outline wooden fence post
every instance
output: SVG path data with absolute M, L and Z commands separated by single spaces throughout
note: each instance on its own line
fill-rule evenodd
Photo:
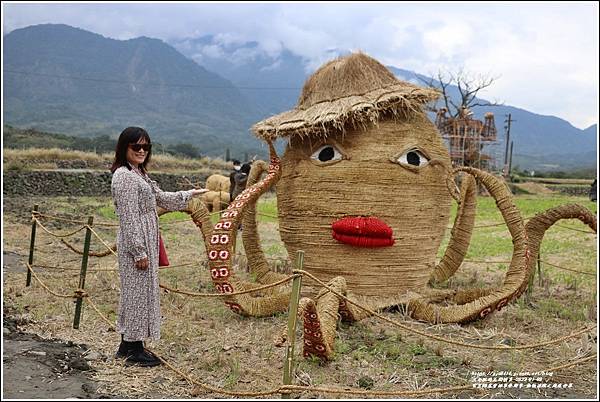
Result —
M 541 260 L 541 248 L 538 253 L 537 260 L 538 279 L 538 283 L 540 287 L 541 287 L 543 283 L 542 279 Z
M 87 269 L 88 259 L 90 246 L 91 236 L 91 227 L 93 223 L 93 216 L 88 217 L 88 226 L 86 230 L 85 240 L 79 282 L 78 290 L 81 291 L 84 289 Z M 80 293 L 76 301 L 75 313 L 73 325 L 73 329 L 79 329 L 79 325 L 81 316 L 83 299 Z
M 288 324 L 287 345 L 284 366 L 283 385 L 290 385 L 293 377 L 294 351 L 298 306 L 300 295 L 302 275 L 298 275 L 293 278 L 292 290 L 290 298 L 289 314 L 288 319 Z M 297 269 L 302 269 L 303 267 L 304 251 L 299 250 L 297 253 L 296 264 Z M 280 396 L 284 399 L 290 399 L 290 394 L 285 393 Z
M 36 203 L 33 208 L 32 217 L 32 224 L 30 244 L 29 258 L 28 261 L 29 266 L 33 266 L 33 259 L 35 243 L 36 232 L 37 224 L 37 220 L 33 219 L 38 211 L 38 206 Z M 27 269 L 27 273 L 26 286 L 30 286 L 31 282 L 31 278 L 32 274 L 30 269 Z

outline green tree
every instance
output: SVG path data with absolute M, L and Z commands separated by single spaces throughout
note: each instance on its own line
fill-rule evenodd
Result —
M 201 155 L 199 148 L 189 143 L 180 143 L 171 145 L 166 148 L 166 151 L 172 154 L 179 155 L 183 155 L 192 158 L 199 158 Z

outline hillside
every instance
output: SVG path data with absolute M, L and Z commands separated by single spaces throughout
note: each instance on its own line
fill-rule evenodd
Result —
M 125 126 L 138 125 L 147 128 L 151 135 L 165 143 L 188 142 L 198 145 L 203 153 L 216 155 L 224 153 L 225 147 L 236 148 L 242 146 L 251 152 L 261 150 L 260 143 L 247 133 L 258 112 L 248 100 L 228 81 L 193 62 L 162 41 L 144 37 L 123 41 L 115 40 L 69 26 L 48 24 L 33 26 L 13 31 L 4 37 L 4 122 L 19 127 L 33 127 L 40 130 L 85 136 L 108 135 L 114 138 Z
M 275 55 L 267 53 L 259 47 L 258 43 L 253 41 L 242 43 L 222 43 L 216 37 L 209 35 L 196 38 L 187 38 L 168 42 L 179 51 L 199 64 L 211 71 L 218 71 L 221 75 L 229 80 L 249 99 L 253 101 L 261 113 L 257 120 L 292 108 L 297 102 L 301 89 L 308 74 L 305 66 L 307 61 L 286 49 Z
M 284 48 L 279 52 L 269 52 L 260 48 L 256 42 L 240 42 L 234 43 L 223 41 L 219 36 L 205 36 L 198 38 L 187 38 L 169 42 L 181 52 L 209 70 L 216 71 L 240 88 L 249 99 L 253 99 L 262 110 L 273 114 L 288 110 L 296 104 L 303 83 L 311 72 L 307 65 L 307 61 Z M 508 105 L 493 107 L 480 107 L 474 109 L 475 116 L 480 119 L 488 110 L 494 113 L 498 130 L 498 141 L 489 151 L 495 154 L 499 160 L 504 158 L 505 144 L 504 120 L 509 113 L 514 121 L 511 130 L 511 138 L 514 142 L 513 161 L 524 169 L 569 169 L 596 166 L 597 129 L 595 124 L 585 130 L 578 129 L 565 120 L 552 116 L 545 116 Z M 427 76 L 392 66 L 387 66 L 400 79 L 423 85 L 419 78 L 429 81 Z M 449 92 L 454 99 L 458 99 L 458 88 L 450 85 Z M 343 52 L 336 49 L 331 49 L 332 57 Z M 241 89 L 250 86 L 255 89 Z M 431 115 L 432 120 L 436 117 Z
M 276 51 L 262 49 L 257 42 L 226 42 L 215 36 L 181 39 L 168 44 L 160 40 L 143 37 L 124 41 L 116 40 L 65 25 L 45 24 L 15 30 L 4 36 L 4 122 L 13 126 L 87 137 L 107 136 L 114 139 L 123 128 L 130 125 L 139 125 L 148 129 L 154 141 L 165 144 L 188 143 L 197 147 L 201 155 L 223 156 L 228 147 L 233 158 L 242 158 L 244 154 L 266 157 L 267 148 L 248 131 L 252 124 L 268 116 L 288 110 L 295 105 L 306 77 L 312 72 L 307 61 L 284 47 Z M 473 110 L 478 119 L 487 111 L 495 113 L 499 137 L 491 152 L 501 161 L 504 156 L 505 142 L 503 129 L 505 116 L 510 113 L 513 120 L 511 138 L 514 142 L 513 166 L 518 165 L 522 169 L 553 170 L 596 167 L 597 125 L 581 130 L 554 116 L 545 116 L 508 105 L 491 108 L 478 107 Z M 389 66 L 399 78 L 418 83 L 417 73 Z M 331 48 L 331 57 L 343 52 Z M 283 145 L 280 141 L 277 146 L 280 151 Z
M 475 118 L 482 119 L 486 112 L 494 113 L 496 126 L 498 131 L 498 140 L 496 145 L 493 149 L 497 157 L 503 161 L 506 144 L 505 121 L 509 113 L 512 119 L 510 138 L 513 143 L 513 166 L 518 165 L 524 169 L 538 169 L 542 170 L 567 169 L 595 166 L 597 142 L 596 124 L 584 130 L 578 129 L 566 121 L 557 117 L 541 115 L 519 108 L 508 105 L 473 108 Z M 405 70 L 389 67 L 399 78 L 423 85 L 421 80 L 430 81 L 429 77 Z M 460 98 L 457 86 L 449 86 L 449 95 L 458 103 Z M 483 99 L 478 99 L 478 103 L 484 103 L 489 101 Z

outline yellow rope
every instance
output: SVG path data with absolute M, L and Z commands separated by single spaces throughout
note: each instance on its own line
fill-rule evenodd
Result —
M 562 225 L 555 224 L 555 226 L 556 226 L 567 229 L 574 231 L 576 231 L 591 234 L 596 234 L 596 232 L 574 228 Z
M 294 391 L 305 392 L 317 392 L 343 394 L 364 395 L 383 395 L 392 396 L 415 395 L 437 393 L 450 392 L 466 390 L 473 390 L 473 386 L 464 386 L 412 391 L 377 391 L 346 389 L 333 389 L 321 387 L 290 385 L 282 385 L 277 388 L 263 391 L 230 391 L 212 386 L 194 379 L 177 369 L 162 357 L 153 352 L 161 361 L 167 367 L 184 378 L 190 383 L 194 384 L 208 391 L 231 396 L 250 397 L 255 397 L 266 396 L 281 393 L 290 393 Z
M 552 263 L 550 263 L 544 260 L 540 260 L 540 262 L 554 267 L 559 269 L 569 271 L 586 275 L 595 276 L 596 276 L 596 273 L 587 272 L 573 269 L 559 266 Z
M 41 212 L 32 211 L 32 215 L 37 216 L 44 217 L 50 219 L 69 222 L 74 223 L 86 224 L 88 222 L 86 221 L 69 219 L 40 213 Z M 118 226 L 118 224 L 103 222 L 95 222 L 94 225 L 99 226 L 119 227 Z
M 221 394 L 233 396 L 254 397 L 272 395 L 278 393 L 290 393 L 294 391 L 301 392 L 315 392 L 370 396 L 380 395 L 391 396 L 400 396 L 419 395 L 472 390 L 476 389 L 471 385 L 453 387 L 439 388 L 409 391 L 388 391 L 345 389 L 337 389 L 321 387 L 292 385 L 282 385 L 276 389 L 254 392 L 240 392 L 224 390 L 196 380 L 177 369 L 162 357 L 153 352 L 161 361 L 167 367 L 184 378 L 189 383 L 194 384 L 208 391 Z M 552 372 L 575 366 L 594 359 L 597 355 L 593 355 L 564 365 L 552 367 L 541 371 L 548 372 Z
M 52 266 L 37 264 L 32 264 L 32 267 L 44 268 L 49 269 L 54 269 L 64 271 L 79 271 L 82 269 L 80 268 L 68 268 L 56 266 Z M 108 269 L 92 268 L 88 267 L 87 270 L 88 273 L 93 272 L 116 272 L 119 270 L 113 269 Z
M 557 371 L 562 369 L 571 367 L 587 361 L 589 361 L 597 358 L 597 354 L 595 354 L 575 361 L 574 362 L 558 366 L 556 366 L 543 370 L 546 372 L 550 372 Z
M 226 297 L 244 294 L 251 293 L 275 287 L 292 280 L 299 275 L 291 275 L 276 282 L 268 284 L 258 287 L 241 291 L 238 291 L 230 293 L 197 293 L 176 289 L 171 288 L 165 285 L 159 284 L 160 287 L 169 291 L 170 291 L 196 297 Z
M 85 226 L 81 227 L 74 231 L 66 234 L 60 235 L 53 232 L 48 229 L 34 216 L 32 218 L 40 227 L 43 230 L 47 233 L 54 237 L 61 238 L 72 236 L 85 228 Z
M 117 256 L 117 254 L 112 248 L 112 247 L 107 244 L 94 230 L 91 226 L 87 225 L 85 227 L 90 229 L 90 230 L 101 242 L 108 250 L 110 250 L 113 255 Z
M 573 269 L 560 266 L 550 263 L 545 260 L 540 260 L 540 262 L 554 267 L 559 269 L 573 272 L 592 276 L 596 276 L 596 274 L 594 273 L 583 271 Z M 504 264 L 508 264 L 512 262 L 510 261 L 495 261 L 475 260 L 464 260 L 464 262 L 480 263 L 497 264 L 503 263 Z
M 176 268 L 187 266 L 192 266 L 197 268 L 196 263 L 184 263 L 186 264 L 172 265 L 159 267 L 160 270 L 162 270 Z
M 163 358 L 154 353 L 167 367 L 184 378 L 190 383 L 194 384 L 212 392 L 233 396 L 241 396 L 252 397 L 265 396 L 280 393 L 289 393 L 293 391 L 306 392 L 315 392 L 371 396 L 376 395 L 397 396 L 420 395 L 426 394 L 473 390 L 473 386 L 463 386 L 411 391 L 375 391 L 348 389 L 333 389 L 321 387 L 290 385 L 284 385 L 277 388 L 265 391 L 253 392 L 243 392 L 229 391 L 206 384 L 191 378 L 173 366 Z M 95 304 L 87 294 L 79 289 L 74 293 L 79 294 L 79 297 L 87 297 L 89 304 L 96 312 L 111 328 L 115 328 L 114 324 L 103 314 L 99 310 Z M 544 371 L 551 372 L 577 365 L 593 359 L 597 356 L 593 355 L 568 364 L 552 367 Z M 53 292 L 39 280 L 29 265 L 27 265 L 38 282 L 49 292 L 54 295 L 61 297 L 71 298 L 73 296 L 65 295 L 60 295 Z
M 161 226 L 176 224 L 189 222 L 192 223 L 194 222 L 190 219 L 185 219 L 183 220 L 178 220 L 163 222 L 160 223 Z
M 573 338 L 581 334 L 590 331 L 597 326 L 585 327 L 571 334 L 550 341 L 533 344 L 517 346 L 504 346 L 500 347 L 496 346 L 481 345 L 469 344 L 444 338 L 439 336 L 430 334 L 407 326 L 396 321 L 388 318 L 380 314 L 349 299 L 345 296 L 336 291 L 326 284 L 308 272 L 301 270 L 293 270 L 294 273 L 299 273 L 307 276 L 334 294 L 351 304 L 361 309 L 369 314 L 400 328 L 413 333 L 439 341 L 459 346 L 478 349 L 495 350 L 520 350 L 537 348 L 561 342 L 568 339 Z
M 592 234 L 596 234 L 596 232 L 574 228 L 567 226 L 556 224 L 553 226 L 557 226 L 566 229 L 585 233 Z M 472 227 L 474 228 L 479 228 L 492 227 L 505 225 L 505 222 L 500 222 L 500 223 L 484 225 L 476 225 Z M 523 221 L 526 221 L 532 218 L 534 216 L 530 216 L 530 217 L 523 218 Z M 447 229 L 452 229 L 452 226 L 448 226 Z
M 32 274 L 34 278 L 38 281 L 43 288 L 51 294 L 57 297 L 66 298 L 70 298 L 87 297 L 87 295 L 84 291 L 79 289 L 74 292 L 74 295 L 70 295 L 60 294 L 55 292 L 50 289 L 42 282 L 34 271 L 29 263 L 25 263 L 28 269 Z
M 105 315 L 101 313 L 95 304 L 92 300 L 90 296 L 88 294 L 87 300 L 89 304 L 96 312 L 112 329 L 116 329 L 115 325 L 109 320 L 108 319 Z
M 239 396 L 254 397 L 271 395 L 279 393 L 290 393 L 294 391 L 305 392 L 315 392 L 370 396 L 378 395 L 395 396 L 403 396 L 473 390 L 473 386 L 463 386 L 410 391 L 375 391 L 348 389 L 333 389 L 321 387 L 290 385 L 284 385 L 274 389 L 256 392 L 238 392 L 225 390 L 194 380 L 173 366 L 163 358 L 157 355 L 160 360 L 170 369 L 183 377 L 189 382 L 212 392 L 233 396 Z M 432 336 L 410 328 L 381 316 L 335 292 L 317 278 L 302 270 L 296 270 L 296 272 L 306 275 L 348 302 L 386 321 L 414 332 L 439 340 L 455 344 L 461 344 L 457 342 L 444 339 L 436 336 Z M 80 298 L 87 297 L 90 305 L 96 312 L 111 328 L 115 328 L 114 324 L 103 314 L 99 310 L 88 294 L 81 289 L 77 289 L 74 295 L 62 295 L 52 291 L 37 277 L 30 264 L 26 263 L 29 270 L 46 291 L 58 297 L 69 298 L 76 297 Z M 578 335 L 592 328 L 561 338 L 561 339 L 538 344 L 516 347 L 483 347 L 479 345 L 462 344 L 464 346 L 491 349 L 522 349 L 559 342 L 570 337 Z M 544 370 L 549 372 L 571 367 L 593 359 L 597 356 L 594 355 L 569 363 Z M 279 283 L 274 283 L 262 288 L 275 286 Z M 292 274 L 288 280 L 296 276 Z M 249 291 L 260 290 L 256 288 Z
M 103 252 L 97 252 L 89 251 L 87 255 L 97 257 L 101 258 L 112 254 L 110 252 L 115 250 L 111 247 L 111 249 Z M 83 250 L 76 249 L 75 246 L 72 245 L 63 239 L 60 239 L 63 244 L 76 253 L 80 255 L 83 255 Z

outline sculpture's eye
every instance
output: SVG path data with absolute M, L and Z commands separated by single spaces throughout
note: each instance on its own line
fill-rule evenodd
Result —
M 311 156 L 312 160 L 319 164 L 324 164 L 336 162 L 343 159 L 343 155 L 336 147 L 330 144 L 325 144 L 317 149 Z
M 401 165 L 419 167 L 423 167 L 429 163 L 430 159 L 417 149 L 413 148 L 403 153 L 397 158 L 397 162 L 401 164 Z

